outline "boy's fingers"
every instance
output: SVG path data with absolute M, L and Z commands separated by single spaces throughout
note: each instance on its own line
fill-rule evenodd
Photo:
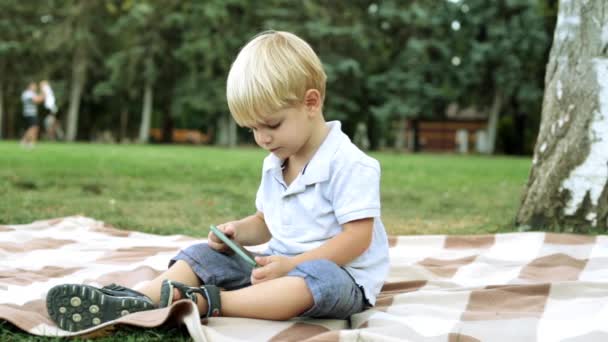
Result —
M 209 240 L 208 245 L 211 247 L 215 249 L 222 248 L 222 243 L 219 243 L 214 241 L 210 241 Z
M 211 240 L 209 242 L 208 240 L 208 245 L 214 249 L 218 250 L 222 250 L 226 248 L 226 245 L 221 242 L 222 241 L 218 242 Z
M 208 238 L 208 242 L 209 247 L 217 251 L 221 252 L 227 249 L 227 246 L 220 240 L 211 232 L 210 231 Z
M 264 278 L 257 278 L 252 275 L 250 280 L 253 285 L 261 283 L 265 281 Z
M 212 243 L 214 242 L 209 242 L 208 244 L 210 248 L 211 248 L 217 251 L 221 251 L 222 247 L 220 244 Z
M 265 271 L 263 268 L 257 268 L 252 271 L 252 277 L 259 280 L 260 279 L 262 279 L 265 275 L 266 272 Z
M 233 236 L 235 231 L 233 226 L 231 225 L 225 225 L 222 230 L 224 234 L 228 236 L 228 237 L 232 237 Z
M 272 257 L 256 256 L 255 259 L 258 264 L 262 266 L 264 266 L 272 262 Z
M 276 262 L 280 260 L 282 258 L 276 255 L 272 255 L 268 257 L 266 258 L 268 258 L 268 262 Z

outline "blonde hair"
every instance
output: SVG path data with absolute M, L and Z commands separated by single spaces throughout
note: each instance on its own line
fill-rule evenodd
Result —
M 227 100 L 230 111 L 237 124 L 241 126 L 249 126 L 262 121 L 267 116 L 283 108 L 303 103 L 305 94 L 308 89 L 318 89 L 323 100 L 325 93 L 326 74 L 318 57 L 308 43 L 292 33 L 281 31 L 266 31 L 256 36 L 242 48 L 232 65 L 227 79 Z

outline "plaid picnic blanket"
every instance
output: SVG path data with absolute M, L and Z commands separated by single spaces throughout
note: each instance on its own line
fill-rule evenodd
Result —
M 48 317 L 45 306 L 45 294 L 53 285 L 65 283 L 83 283 L 99 286 L 116 283 L 131 287 L 153 278 L 167 268 L 167 261 L 180 249 L 202 240 L 179 235 L 161 236 L 117 229 L 87 217 L 70 217 L 21 225 L 0 226 L 0 318 L 33 335 L 60 336 L 98 336 L 121 324 L 145 327 L 154 327 L 170 322 L 183 323 L 195 341 L 284 341 L 391 341 L 608 341 L 608 236 L 584 236 L 535 232 L 468 236 L 400 236 L 390 238 L 391 272 L 376 307 L 354 316 L 349 320 L 295 320 L 282 322 L 220 317 L 201 321 L 196 307 L 188 301 L 179 301 L 168 308 L 136 313 L 80 333 L 72 333 L 58 329 Z

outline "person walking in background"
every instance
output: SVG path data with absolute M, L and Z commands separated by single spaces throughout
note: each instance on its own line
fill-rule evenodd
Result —
M 37 105 L 44 101 L 44 95 L 37 93 L 37 84 L 34 82 L 30 82 L 26 90 L 21 94 L 21 99 L 23 106 L 23 115 L 26 121 L 27 128 L 21 140 L 21 146 L 28 148 L 33 148 L 37 140 L 39 130 L 38 115 L 38 110 Z
M 40 90 L 44 97 L 44 106 L 47 113 L 45 117 L 44 122 L 45 131 L 47 138 L 51 140 L 62 139 L 63 137 L 63 132 L 57 117 L 58 108 L 57 108 L 55 95 L 47 80 L 40 81 Z

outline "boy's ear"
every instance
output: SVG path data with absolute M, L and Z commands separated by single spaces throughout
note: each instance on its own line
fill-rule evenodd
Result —
M 316 110 L 320 109 L 322 104 L 322 100 L 320 92 L 316 89 L 308 89 L 305 94 L 305 96 L 304 103 L 307 109 L 312 110 Z

